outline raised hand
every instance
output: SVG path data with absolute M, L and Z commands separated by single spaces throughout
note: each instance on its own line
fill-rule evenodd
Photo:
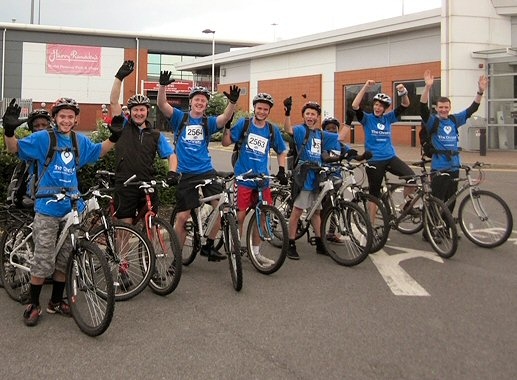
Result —
M 25 121 L 20 120 L 19 118 L 21 111 L 21 107 L 16 103 L 16 99 L 13 98 L 9 104 L 3 116 L 3 122 L 2 122 L 4 129 L 4 133 L 6 137 L 13 137 L 15 129 Z
M 238 101 L 240 94 L 240 90 L 238 86 L 234 85 L 230 86 L 230 93 L 224 92 L 222 93 L 229 99 L 230 103 L 234 104 Z
M 160 72 L 159 83 L 161 85 L 166 86 L 174 82 L 176 80 L 173 78 L 171 78 L 172 72 L 170 71 L 162 71 Z
M 284 99 L 283 103 L 284 105 L 285 116 L 290 116 L 291 111 L 292 107 L 292 96 L 287 97 L 289 98 Z
M 121 66 L 115 76 L 117 78 L 122 81 L 126 77 L 132 73 L 134 69 L 134 62 L 130 60 L 126 60 Z
M 430 70 L 426 70 L 424 73 L 424 79 L 426 86 L 432 86 L 434 82 L 434 76 L 432 75 Z

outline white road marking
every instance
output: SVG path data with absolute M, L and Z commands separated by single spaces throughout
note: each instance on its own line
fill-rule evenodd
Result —
M 390 289 L 394 295 L 407 296 L 430 296 L 430 294 L 407 273 L 399 264 L 402 261 L 414 258 L 425 258 L 440 263 L 444 263 L 443 259 L 438 256 L 433 252 L 410 249 L 401 247 L 390 247 L 398 250 L 402 250 L 403 253 L 388 255 L 383 249 L 369 256 Z

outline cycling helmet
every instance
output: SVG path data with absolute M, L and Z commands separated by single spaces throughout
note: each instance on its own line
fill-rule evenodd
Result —
M 128 109 L 131 110 L 134 106 L 141 105 L 145 105 L 149 110 L 150 106 L 150 99 L 146 96 L 140 94 L 136 94 L 129 98 L 127 102 Z
M 268 104 L 272 107 L 274 106 L 274 101 L 271 95 L 267 93 L 258 93 L 253 99 L 253 105 L 254 107 L 256 103 L 261 102 Z
M 326 117 L 323 121 L 322 126 L 324 130 L 326 129 L 327 125 L 332 124 L 336 125 L 339 129 L 340 125 L 340 121 L 337 119 L 333 117 Z
M 386 108 L 390 106 L 392 102 L 391 98 L 387 95 L 383 93 L 379 93 L 374 96 L 373 100 L 376 101 L 376 100 L 380 102 L 386 106 Z
M 74 99 L 70 98 L 58 98 L 52 106 L 51 111 L 52 117 L 55 117 L 59 110 L 64 109 L 70 109 L 74 111 L 76 116 L 80 113 L 79 105 Z
M 193 87 L 189 95 L 189 99 L 191 99 L 196 95 L 200 94 L 206 96 L 209 101 L 210 99 L 210 93 L 208 89 L 204 87 L 200 86 L 195 86 L 197 87 Z
M 308 101 L 310 102 L 305 103 L 303 107 L 302 108 L 302 115 L 303 115 L 306 109 L 311 108 L 309 109 L 314 109 L 318 114 L 319 116 L 321 113 L 321 107 L 318 103 L 313 101 Z
M 44 109 L 37 109 L 33 111 L 28 115 L 27 123 L 29 130 L 33 131 L 33 123 L 36 119 L 40 118 L 44 118 L 45 119 L 50 123 L 51 119 L 51 117 L 48 111 Z

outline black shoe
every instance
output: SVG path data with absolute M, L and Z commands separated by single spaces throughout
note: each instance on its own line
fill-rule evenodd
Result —
M 290 259 L 295 260 L 299 260 L 300 258 L 299 254 L 298 253 L 295 245 L 290 245 L 287 253 L 287 257 Z
M 203 256 L 208 257 L 208 261 L 219 261 L 224 260 L 226 259 L 226 255 L 224 255 L 219 252 L 212 247 L 207 247 L 206 245 L 202 247 L 200 252 L 201 256 Z
M 327 251 L 323 245 L 322 244 L 320 245 L 317 244 L 316 249 L 316 253 L 321 255 L 325 255 L 327 256 L 329 255 Z

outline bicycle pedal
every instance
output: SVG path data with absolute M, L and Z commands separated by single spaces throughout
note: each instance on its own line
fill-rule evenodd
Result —
M 316 244 L 316 237 L 314 236 L 308 238 L 308 243 L 313 246 L 317 245 Z

